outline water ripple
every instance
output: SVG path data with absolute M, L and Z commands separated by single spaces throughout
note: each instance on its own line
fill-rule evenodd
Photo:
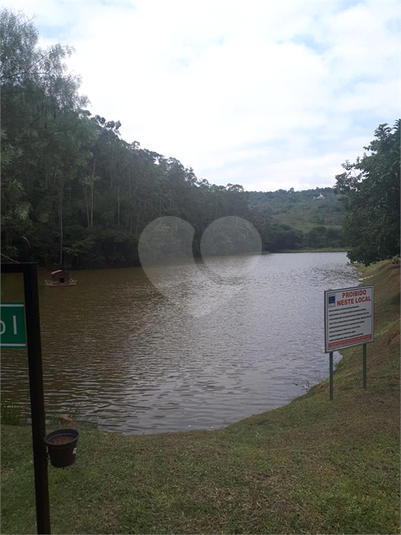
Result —
M 198 277 L 198 266 L 175 266 L 173 284 L 185 279 L 189 293 L 180 285 L 184 301 L 170 301 L 155 289 L 140 268 L 75 272 L 79 286 L 62 291 L 40 285 L 43 360 L 46 408 L 49 413 L 78 410 L 78 418 L 96 421 L 103 429 L 128 433 L 150 433 L 176 430 L 217 428 L 253 414 L 285 404 L 328 375 L 328 358 L 324 351 L 323 290 L 357 285 L 357 273 L 347 262 L 345 253 L 300 254 L 263 255 L 255 265 L 255 269 L 244 276 L 240 269 L 243 258 L 217 259 L 218 276 L 224 278 L 225 268 L 230 284 L 240 283 L 240 289 L 230 301 L 224 301 L 227 294 L 224 289 L 217 295 L 210 295 L 210 300 L 221 299 L 220 306 L 204 316 L 196 317 L 188 313 L 188 295 L 191 295 L 191 309 L 196 310 L 198 296 L 201 307 L 207 306 L 207 288 Z M 28 370 L 25 351 L 3 350 L 1 375 L 3 399 L 29 410 Z M 3 301 L 16 299 L 17 285 L 12 275 L 3 274 Z

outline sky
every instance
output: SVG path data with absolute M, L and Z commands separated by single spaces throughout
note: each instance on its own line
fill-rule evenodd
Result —
M 56 43 L 73 46 L 76 52 L 67 60 L 69 70 L 81 77 L 80 93 L 90 98 L 90 112 L 121 123 L 120 133 L 126 142 L 138 141 L 141 147 L 178 160 L 186 167 L 192 167 L 197 177 L 219 185 L 240 184 L 248 191 L 300 190 L 335 186 L 335 175 L 343 171 L 341 164 L 361 156 L 379 124 L 386 123 L 392 126 L 400 116 L 400 7 L 398 0 L 353 1 L 247 0 L 86 0 L 0 0 L 0 6 L 22 12 L 32 19 L 40 34 L 40 47 L 46 47 Z

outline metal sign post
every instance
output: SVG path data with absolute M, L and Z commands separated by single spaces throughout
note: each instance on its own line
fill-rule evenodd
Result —
M 37 267 L 36 263 L 24 263 L 20 264 L 1 264 L 2 273 L 22 273 L 24 278 L 26 340 L 28 357 L 31 411 L 33 448 L 35 485 L 37 530 L 39 534 L 50 534 L 50 517 L 46 445 L 44 439 L 46 434 L 45 425 L 45 414 L 40 332 L 39 301 L 38 296 Z M 7 322 L 2 319 L 1 328 L 1 333 L 6 335 Z M 16 325 L 15 333 L 21 332 L 16 321 L 12 320 L 12 331 Z M 6 340 L 4 347 L 17 347 L 8 345 Z M 0 343 L 3 347 L 3 336 Z
M 367 348 L 366 344 L 367 343 L 363 344 L 363 388 L 366 389 L 367 387 L 367 365 L 366 358 Z

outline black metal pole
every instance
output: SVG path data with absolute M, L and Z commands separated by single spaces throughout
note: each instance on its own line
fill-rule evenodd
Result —
M 333 352 L 330 352 L 329 355 L 329 361 L 330 379 L 330 400 L 333 400 Z
M 23 265 L 24 281 L 26 327 L 30 390 L 34 467 L 37 525 L 38 534 L 50 534 L 50 516 L 46 446 L 44 439 L 46 434 L 43 380 L 40 331 L 39 302 L 38 293 L 37 270 L 36 264 L 27 263 Z
M 366 343 L 364 344 L 363 345 L 363 388 L 366 389 L 367 387 L 367 357 L 366 353 L 367 353 Z

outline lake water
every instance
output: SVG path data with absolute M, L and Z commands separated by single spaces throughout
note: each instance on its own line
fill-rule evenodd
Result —
M 152 275 L 166 295 L 157 290 L 140 268 L 84 271 L 71 273 L 78 281 L 77 287 L 49 288 L 43 284 L 48 273 L 41 272 L 39 276 L 45 401 L 48 414 L 71 412 L 78 409 L 78 418 L 95 421 L 102 429 L 127 433 L 151 433 L 180 430 L 217 428 L 251 415 L 283 405 L 328 375 L 328 355 L 324 353 L 323 290 L 358 285 L 357 271 L 347 263 L 346 253 L 293 253 L 244 257 L 216 258 L 208 267 L 191 263 L 171 266 Z M 29 395 L 27 357 L 25 350 L 2 350 L 1 384 L 2 399 L 29 411 Z M 21 279 L 19 275 L 2 274 L 2 302 L 22 300 Z

